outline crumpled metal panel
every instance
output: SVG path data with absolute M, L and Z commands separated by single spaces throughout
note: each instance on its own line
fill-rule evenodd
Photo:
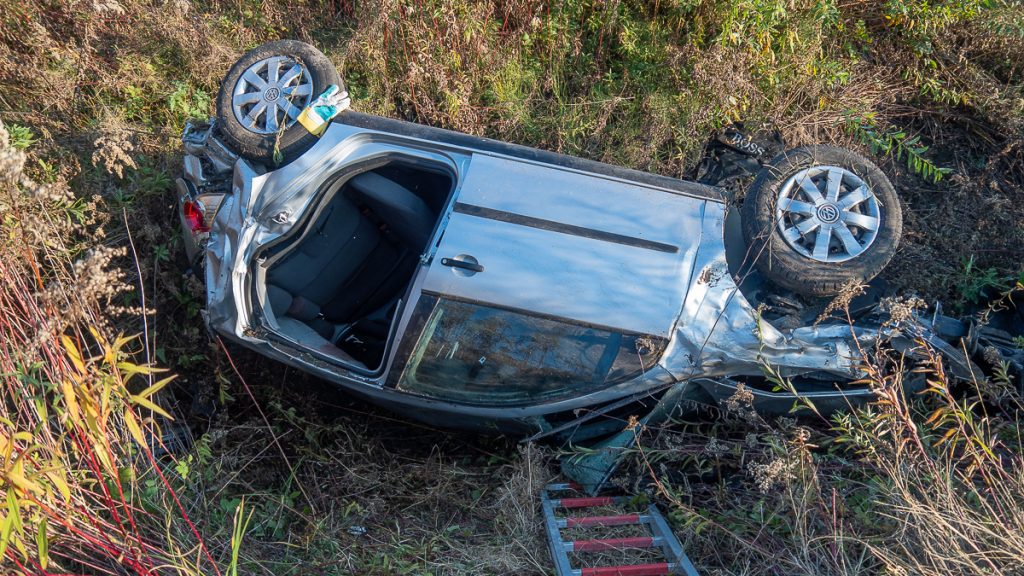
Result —
M 676 325 L 674 336 L 661 363 L 678 381 L 700 376 L 760 375 L 765 363 L 781 368 L 783 375 L 822 370 L 848 377 L 857 376 L 850 327 L 845 325 L 805 327 L 790 331 L 782 331 L 759 319 L 758 314 L 739 290 L 729 271 L 726 260 L 723 233 L 727 207 L 722 204 L 706 202 L 699 249 L 689 292 Z
M 210 161 L 216 171 L 221 173 L 230 171 L 239 157 L 214 136 L 215 120 L 209 121 L 190 121 L 186 122 L 182 140 L 183 146 L 187 154 L 197 156 L 203 156 Z
M 257 224 L 251 216 L 251 207 L 257 175 L 254 169 L 244 160 L 240 159 L 235 163 L 231 195 L 224 200 L 211 227 L 206 253 L 207 322 L 211 329 L 256 342 L 260 340 L 246 336 L 247 294 L 242 288 L 248 272 L 248 262 L 252 247 L 251 241 L 256 232 Z

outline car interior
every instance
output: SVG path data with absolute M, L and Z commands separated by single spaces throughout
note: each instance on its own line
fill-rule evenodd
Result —
M 326 204 L 293 239 L 270 249 L 265 280 L 267 302 L 283 334 L 301 345 L 358 368 L 374 371 L 381 365 L 390 328 L 398 304 L 415 274 L 418 264 L 453 188 L 453 180 L 447 172 L 396 161 L 355 175 L 332 185 L 324 197 Z

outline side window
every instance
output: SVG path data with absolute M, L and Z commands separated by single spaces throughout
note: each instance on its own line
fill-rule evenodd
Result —
M 658 359 L 666 344 L 663 340 L 624 334 L 468 303 L 441 299 L 437 302 L 426 321 L 398 383 L 399 389 L 449 401 L 471 404 L 512 405 L 561 399 L 580 393 L 592 392 L 635 377 L 651 367 Z

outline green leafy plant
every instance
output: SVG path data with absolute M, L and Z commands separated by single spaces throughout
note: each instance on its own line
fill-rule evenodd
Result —
M 168 108 L 181 119 L 194 118 L 205 118 L 209 113 L 211 98 L 203 89 L 194 88 L 187 83 L 180 81 L 175 81 L 173 90 L 168 97 Z
M 999 3 L 998 0 L 888 0 L 884 6 L 884 16 L 889 24 L 906 32 L 922 36 L 930 34 L 952 24 L 976 17 L 984 11 L 992 8 Z
M 38 140 L 33 132 L 29 127 L 17 124 L 10 124 L 5 126 L 9 134 L 10 142 L 10 146 L 15 149 L 22 150 L 26 149 Z
M 173 186 L 173 181 L 168 173 L 162 167 L 156 166 L 154 162 L 148 160 L 144 160 L 137 169 L 132 172 L 131 180 L 134 187 L 144 194 L 161 194 L 170 190 Z
M 1005 1 L 1003 2 L 996 2 L 999 6 L 995 7 L 983 22 L 984 26 L 998 35 L 1006 37 L 1017 38 L 1024 38 L 1024 11 L 1021 11 L 1019 2 Z
M 874 113 L 858 114 L 848 111 L 845 115 L 845 122 L 847 130 L 863 143 L 871 148 L 872 153 L 882 155 L 892 155 L 898 161 L 904 161 L 909 169 L 926 180 L 937 183 L 953 171 L 949 168 L 937 166 L 923 155 L 930 149 L 921 143 L 919 136 L 909 136 L 906 132 L 893 127 L 885 128 L 879 126 Z
M 961 273 L 955 280 L 955 290 L 964 302 L 977 303 L 982 299 L 994 296 L 993 291 L 1002 291 L 1008 289 L 1008 285 L 995 267 L 981 268 L 976 264 L 975 257 L 971 255 L 963 260 Z

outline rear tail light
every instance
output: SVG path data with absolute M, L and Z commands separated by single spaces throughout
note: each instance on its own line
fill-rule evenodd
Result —
M 191 263 L 195 264 L 209 237 L 211 229 L 223 200 L 226 195 L 220 192 L 199 194 L 192 182 L 187 181 L 183 178 L 177 178 L 175 182 L 178 193 L 178 215 L 182 229 L 185 248 L 186 253 Z
M 183 213 L 186 224 L 192 233 L 202 233 L 209 232 L 210 229 L 205 220 L 204 210 L 202 205 L 193 201 L 185 201 L 183 205 Z

